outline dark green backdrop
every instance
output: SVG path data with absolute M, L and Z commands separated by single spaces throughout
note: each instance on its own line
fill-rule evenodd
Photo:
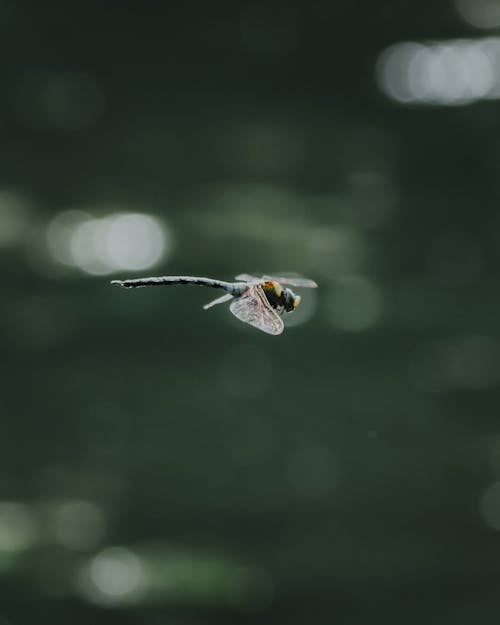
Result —
M 387 98 L 377 87 L 375 65 L 382 51 L 395 42 L 485 37 L 459 17 L 451 1 L 417 1 L 177 2 L 0 0 L 0 257 L 2 262 L 0 440 L 0 625 L 90 623 L 197 625 L 212 623 L 327 624 L 334 623 L 495 624 L 500 609 L 499 244 L 500 107 L 493 99 L 462 106 L 402 105 Z M 225 307 L 201 310 L 213 293 L 186 287 L 126 292 L 109 286 L 109 279 L 154 274 L 195 274 L 230 279 L 239 272 L 288 272 L 317 279 L 318 292 L 302 292 L 303 306 L 283 335 L 272 338 L 236 321 Z M 50 237 L 57 216 L 76 209 L 98 219 L 120 212 L 148 213 L 163 224 L 167 251 L 152 268 L 95 275 L 61 265 L 51 256 Z

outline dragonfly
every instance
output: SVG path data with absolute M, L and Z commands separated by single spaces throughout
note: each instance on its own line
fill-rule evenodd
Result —
M 163 276 L 111 281 L 112 284 L 128 289 L 133 288 L 152 286 L 181 285 L 195 285 L 225 290 L 225 294 L 206 304 L 203 308 L 208 309 L 216 305 L 231 301 L 229 308 L 232 314 L 240 320 L 266 333 L 273 335 L 279 335 L 284 331 L 283 314 L 292 312 L 300 305 L 301 297 L 293 292 L 289 287 L 310 288 L 316 288 L 317 284 L 312 280 L 303 278 L 264 276 L 258 277 L 248 274 L 240 274 L 235 277 L 236 282 L 229 282 L 205 277 L 185 276 Z

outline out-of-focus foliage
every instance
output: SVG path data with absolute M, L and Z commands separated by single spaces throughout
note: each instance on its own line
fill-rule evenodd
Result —
M 96 623 L 194 625 L 209 623 L 498 623 L 500 571 L 500 270 L 500 43 L 500 3 L 496 0 L 341 2 L 318 0 L 290 2 L 81 2 L 0 0 L 0 160 L 0 257 L 2 263 L 0 469 L 0 623 Z M 109 279 L 160 274 L 193 274 L 229 279 L 242 272 L 279 274 L 288 270 L 318 280 L 319 290 L 301 293 L 303 302 L 280 337 L 267 336 L 235 320 L 225 308 L 200 309 L 213 293 L 187 287 L 123 291 L 109 286 Z

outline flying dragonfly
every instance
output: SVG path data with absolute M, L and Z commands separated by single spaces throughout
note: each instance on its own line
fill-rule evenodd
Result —
M 134 288 L 150 286 L 181 285 L 195 285 L 221 289 L 227 293 L 205 305 L 204 310 L 219 304 L 231 301 L 230 310 L 238 319 L 268 334 L 277 335 L 282 333 L 284 329 L 282 315 L 286 312 L 292 312 L 300 305 L 301 298 L 292 291 L 288 286 L 307 288 L 316 288 L 317 284 L 312 280 L 301 278 L 278 277 L 265 275 L 260 278 L 249 274 L 241 274 L 235 277 L 236 282 L 229 282 L 205 277 L 185 276 L 169 276 L 153 277 L 125 280 L 114 280 L 110 283 L 126 288 Z

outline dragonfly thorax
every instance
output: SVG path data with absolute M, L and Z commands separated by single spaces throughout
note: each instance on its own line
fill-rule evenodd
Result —
M 275 309 L 279 312 L 285 311 L 290 312 L 294 311 L 296 307 L 300 304 L 300 297 L 295 294 L 291 289 L 282 287 L 278 282 L 272 281 L 267 281 L 262 284 L 263 290 L 269 303 L 273 309 Z

